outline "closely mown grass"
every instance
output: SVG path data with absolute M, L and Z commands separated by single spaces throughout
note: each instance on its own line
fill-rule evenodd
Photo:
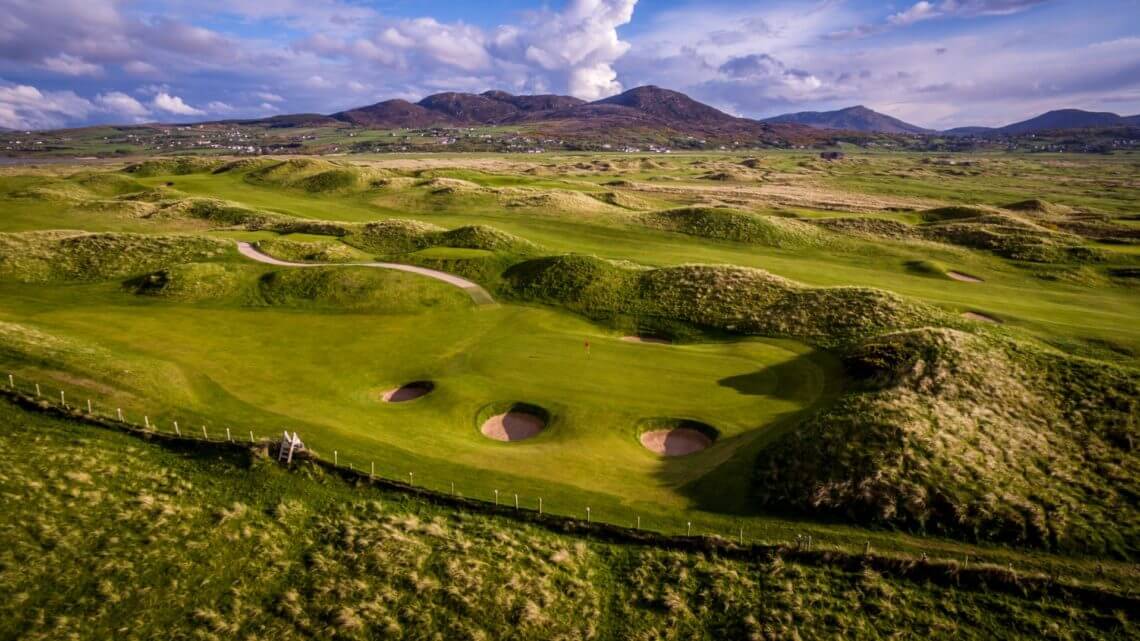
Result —
M 437 506 L 420 498 L 350 485 L 307 463 L 291 474 L 271 462 L 227 449 L 164 447 L 119 434 L 23 413 L 4 402 L 0 407 L 0 589 L 0 637 L 28 639 L 313 639 L 576 639 L 881 638 L 902 635 L 963 639 L 1026 638 L 1089 639 L 1131 637 L 1136 625 L 1130 613 L 1097 608 L 1095 602 L 1069 600 L 1063 589 L 1030 598 L 978 588 L 936 587 L 867 568 L 806 564 L 776 556 L 737 559 L 577 538 L 504 518 Z

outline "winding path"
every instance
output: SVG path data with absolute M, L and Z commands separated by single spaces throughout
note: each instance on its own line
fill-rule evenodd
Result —
M 303 263 L 284 261 L 262 253 L 247 242 L 240 241 L 237 243 L 239 252 L 250 259 L 267 264 L 286 267 L 350 266 L 359 266 L 389 269 L 418 274 L 441 281 L 459 288 L 465 291 L 477 305 L 492 305 L 496 303 L 489 292 L 476 283 L 452 274 L 422 267 L 396 263 L 378 262 L 344 263 Z

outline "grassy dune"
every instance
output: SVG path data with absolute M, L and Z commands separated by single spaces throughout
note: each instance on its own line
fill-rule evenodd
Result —
M 657 530 L 738 531 L 773 542 L 807 534 L 851 552 L 864 546 L 1071 571 L 1091 581 L 1102 563 L 1117 582 L 1137 550 L 1137 367 L 1140 363 L 1137 231 L 1127 212 L 1136 199 L 1111 187 L 1135 169 L 1120 159 L 970 157 L 968 165 L 950 167 L 909 155 L 857 155 L 842 163 L 821 163 L 804 154 L 776 153 L 755 158 L 705 154 L 652 158 L 612 156 L 454 156 L 359 159 L 149 159 L 118 170 L 5 168 L 0 174 L 0 365 L 25 387 L 35 382 L 171 429 L 173 422 L 268 435 L 293 427 L 321 454 L 444 490 L 454 481 L 467 494 L 489 500 L 496 490 L 545 501 L 549 511 L 626 524 L 640 517 Z M 290 269 L 252 263 L 233 250 L 237 238 L 285 260 L 337 263 L 382 260 L 429 266 L 476 280 L 493 292 L 499 305 L 474 307 L 460 289 L 414 275 L 342 265 Z M 689 457 L 659 458 L 637 440 L 647 419 L 708 424 L 718 436 L 710 448 Z M 488 410 L 520 402 L 540 406 L 550 419 L 541 435 L 515 444 L 488 440 L 478 430 Z M 591 578 L 602 628 L 659 638 L 654 617 L 607 604 L 618 588 Z M 668 610 L 674 633 L 782 635 L 776 628 L 690 626 L 719 619 L 698 603 Z M 382 402 L 384 391 L 421 379 L 436 384 L 431 395 L 402 405 Z M 362 634 L 384 616 L 362 616 L 355 606 L 340 635 Z M 681 566 L 622 562 L 615 567 L 629 577 Z M 622 341 L 624 333 L 674 338 L 672 346 Z M 695 596 L 714 588 L 682 578 L 672 589 Z M 829 631 L 876 635 L 853 620 Z M 751 593 L 739 592 L 743 610 L 762 608 Z M 670 596 L 653 592 L 646 602 L 666 604 Z
M 311 466 L 289 473 L 266 461 L 223 451 L 169 449 L 122 435 L 24 413 L 0 402 L 0 494 L 23 498 L 4 502 L 6 518 L 0 522 L 0 592 L 0 636 L 25 639 L 264 638 L 473 638 L 564 639 L 611 638 L 680 639 L 769 638 L 882 638 L 906 629 L 939 638 L 1129 638 L 1137 625 L 1128 614 L 1066 599 L 1064 593 L 1027 598 L 975 588 L 943 589 L 874 571 L 801 563 L 776 556 L 738 559 L 603 542 L 559 534 L 536 525 L 439 506 L 405 495 L 351 486 Z

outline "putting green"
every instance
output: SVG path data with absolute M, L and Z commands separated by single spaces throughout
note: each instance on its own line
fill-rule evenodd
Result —
M 144 300 L 105 284 L 53 288 L 7 285 L 0 318 L 110 348 L 113 353 L 176 365 L 191 381 L 188 404 L 165 406 L 162 399 L 141 399 L 136 407 L 156 421 L 172 421 L 191 412 L 217 425 L 271 435 L 283 428 L 298 429 L 310 446 L 327 455 L 335 448 L 342 460 L 376 461 L 387 470 L 413 457 L 424 476 L 435 463 L 460 466 L 472 473 L 487 471 L 676 507 L 690 504 L 681 487 L 734 462 L 743 449 L 787 418 L 820 401 L 831 375 L 806 346 L 789 341 L 757 340 L 667 347 L 630 343 L 572 315 L 546 309 L 514 305 L 381 315 L 194 305 Z M 692 418 L 715 426 L 722 436 L 712 448 L 679 461 L 664 461 L 640 446 L 638 420 L 661 415 Z M 549 410 L 550 422 L 539 436 L 517 443 L 494 442 L 480 434 L 477 416 L 490 402 L 523 401 Z M 383 392 L 411 380 L 433 381 L 434 391 L 413 403 L 391 404 L 379 400 Z M 744 487 L 748 475 L 726 473 L 724 482 Z M 453 297 L 466 295 L 442 283 L 431 283 Z

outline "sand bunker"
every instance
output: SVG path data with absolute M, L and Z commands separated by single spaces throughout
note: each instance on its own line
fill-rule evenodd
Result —
M 971 320 L 982 322 L 997 324 L 1002 324 L 1003 321 L 995 317 L 979 312 L 969 311 L 962 314 L 962 317 Z
M 983 279 L 963 273 L 955 271 L 947 271 L 946 275 L 952 279 L 963 282 L 979 283 L 984 282 Z
M 621 340 L 628 342 L 656 344 L 663 344 L 667 345 L 672 343 L 670 340 L 665 338 L 645 336 L 623 336 Z
M 531 438 L 539 434 L 545 428 L 545 421 L 540 417 L 533 414 L 517 411 L 508 411 L 508 412 L 492 416 L 482 424 L 481 431 L 484 436 L 498 441 L 511 442 Z
M 434 390 L 434 383 L 427 381 L 414 381 L 403 386 L 385 391 L 382 395 L 382 400 L 387 403 L 399 403 L 414 400 L 424 396 Z
M 708 448 L 713 442 L 709 436 L 695 429 L 683 427 L 663 429 L 644 432 L 640 437 L 641 444 L 647 449 L 661 456 L 682 456 L 692 454 Z

